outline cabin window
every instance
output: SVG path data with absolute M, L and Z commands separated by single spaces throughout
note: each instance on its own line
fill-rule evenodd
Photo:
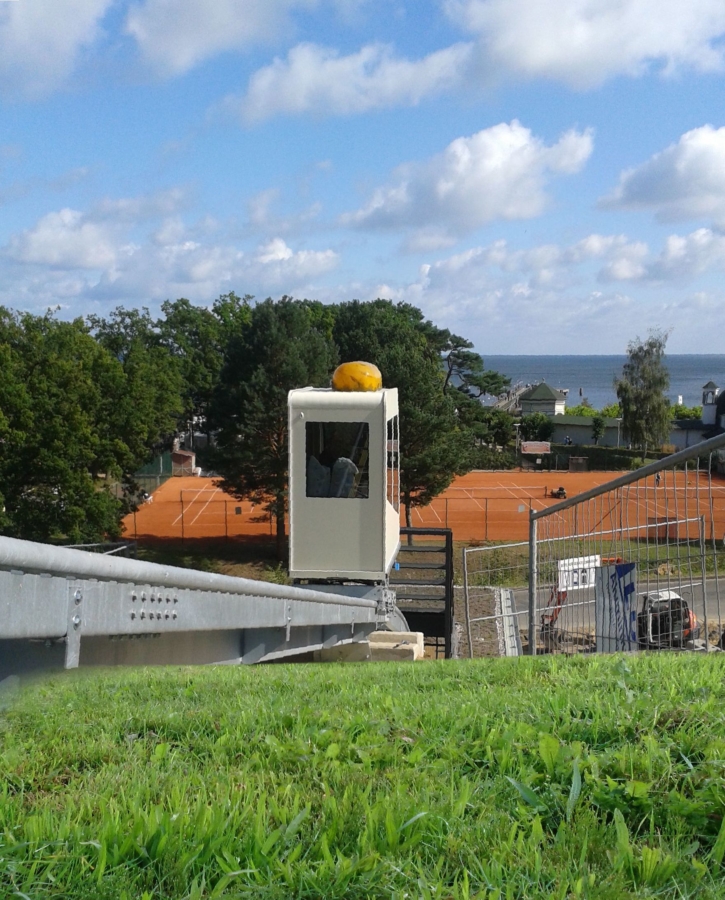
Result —
M 361 422 L 306 422 L 306 496 L 311 498 L 366 499 L 369 495 L 369 424 Z

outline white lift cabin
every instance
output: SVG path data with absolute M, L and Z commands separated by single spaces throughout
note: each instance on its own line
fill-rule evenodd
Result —
M 399 510 L 400 506 L 398 404 L 397 388 L 366 392 L 346 392 L 308 387 L 291 391 L 289 395 L 289 446 L 290 574 L 293 579 L 314 582 L 360 582 L 386 585 L 400 546 Z

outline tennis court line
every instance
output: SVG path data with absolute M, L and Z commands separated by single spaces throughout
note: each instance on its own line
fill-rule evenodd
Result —
M 479 508 L 479 509 L 483 510 L 486 508 L 480 504 L 476 498 L 472 496 L 472 495 L 468 489 L 464 489 L 464 493 L 468 496 L 468 498 L 474 501 Z
M 219 488 L 217 488 L 201 509 L 199 511 L 195 517 L 189 524 L 190 526 L 193 525 L 206 509 L 213 499 L 215 495 L 221 492 Z
M 199 495 L 205 491 L 205 489 L 199 489 L 195 495 L 186 507 L 184 507 L 183 502 L 183 491 L 180 492 L 180 501 L 182 505 L 182 510 L 172 524 L 172 527 L 181 521 L 185 511 L 188 513 L 188 511 L 193 504 L 198 499 Z
M 537 512 L 535 503 L 537 498 L 536 498 L 524 487 L 516 488 L 523 492 L 525 496 L 516 496 L 512 489 L 506 487 L 499 482 L 499 484 L 511 494 L 513 498 L 518 500 L 523 501 L 529 500 L 531 507 Z

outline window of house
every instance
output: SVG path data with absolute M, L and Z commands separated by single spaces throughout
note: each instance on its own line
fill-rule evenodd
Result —
M 318 498 L 353 499 L 364 499 L 369 497 L 369 424 L 360 422 L 306 422 L 306 496 Z

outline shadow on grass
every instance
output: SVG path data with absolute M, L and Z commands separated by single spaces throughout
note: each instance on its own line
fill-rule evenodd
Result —
M 235 536 L 228 539 L 210 538 L 164 539 L 139 536 L 137 544 L 137 557 L 150 562 L 279 583 L 288 583 L 286 564 L 277 559 L 275 540 L 266 536 Z

